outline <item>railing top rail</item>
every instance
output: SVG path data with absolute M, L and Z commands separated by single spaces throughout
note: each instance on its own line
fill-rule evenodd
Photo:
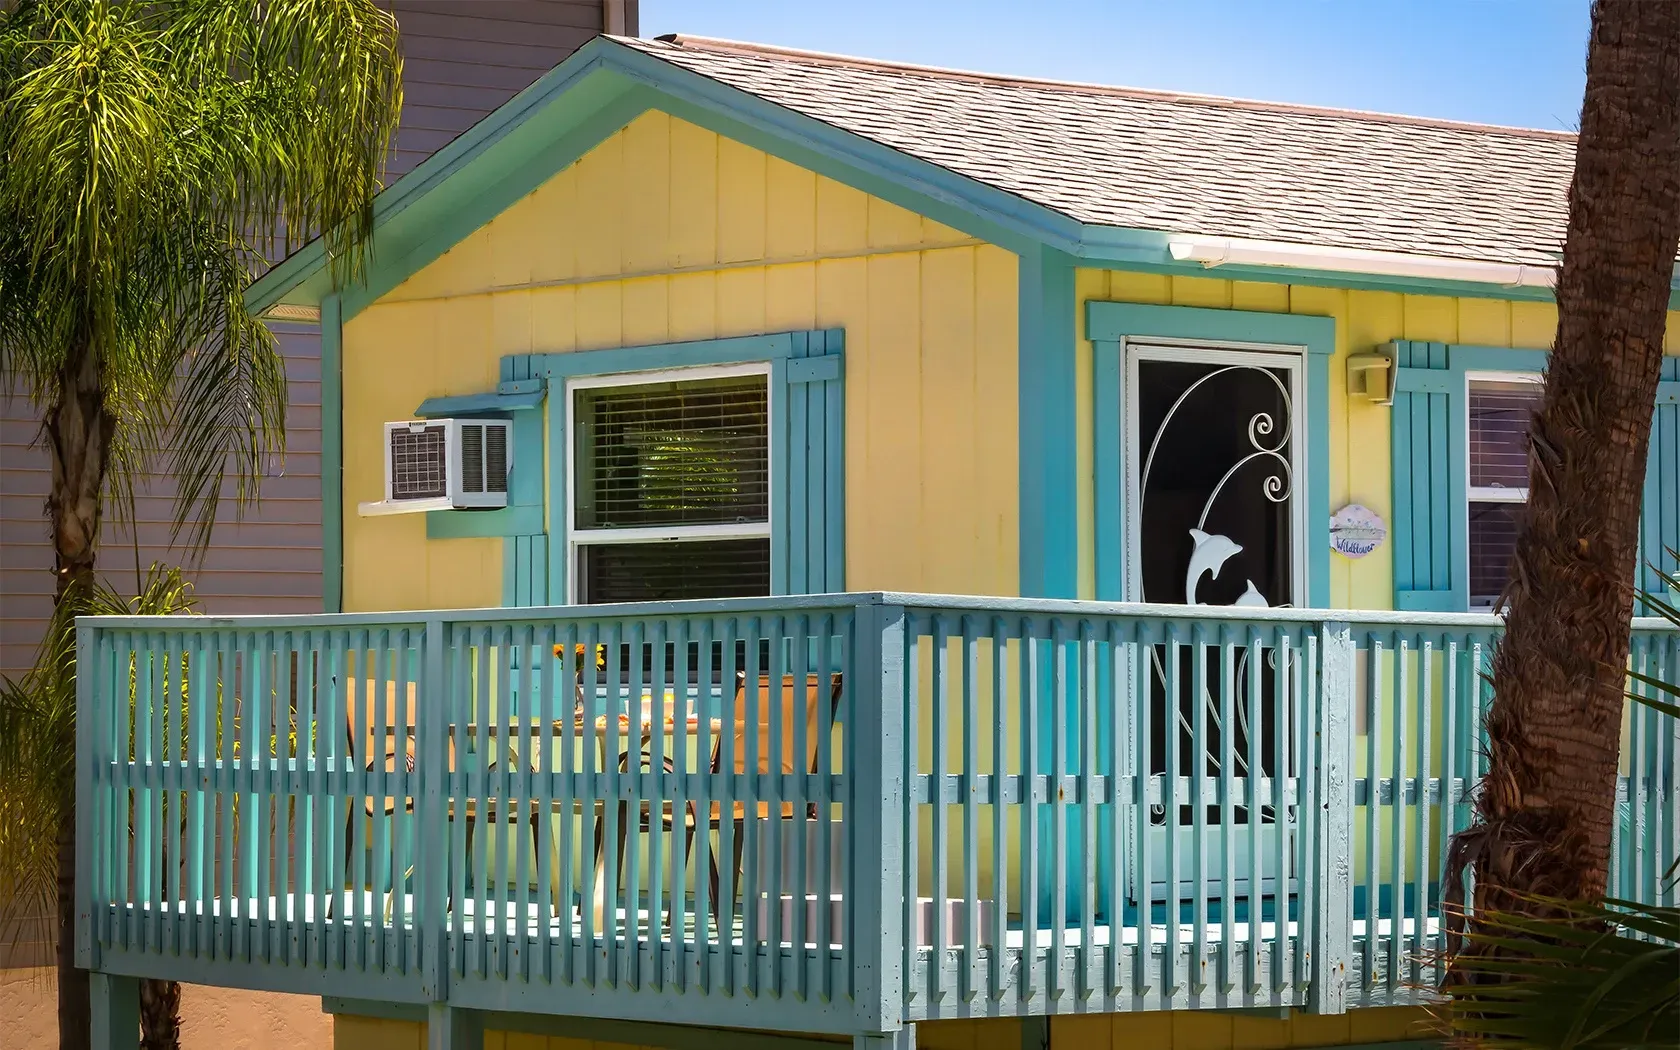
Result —
M 77 625 L 105 629 L 235 630 L 380 626 L 419 627 L 429 622 L 460 623 L 524 623 L 554 620 L 591 620 L 661 616 L 718 616 L 843 609 L 877 605 L 901 606 L 918 611 L 971 612 L 1007 615 L 1094 616 L 1162 620 L 1290 624 L 1345 623 L 1359 630 L 1417 627 L 1439 627 L 1476 631 L 1501 630 L 1503 618 L 1490 613 L 1451 613 L 1341 609 L 1228 607 L 880 591 L 616 604 L 315 614 L 210 616 L 98 616 L 78 618 Z M 1662 633 L 1680 630 L 1672 623 L 1657 617 L 1635 617 L 1631 627 L 1636 632 Z

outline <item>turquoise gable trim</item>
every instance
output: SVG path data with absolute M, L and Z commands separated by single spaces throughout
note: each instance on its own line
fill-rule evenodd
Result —
M 1335 348 L 1335 323 L 1332 318 L 1289 314 L 1092 301 L 1087 304 L 1087 333 L 1094 345 L 1093 376 L 1094 497 L 1097 599 L 1118 600 L 1123 597 L 1125 544 L 1121 463 L 1123 343 L 1127 337 L 1258 343 L 1306 348 L 1306 497 L 1308 597 L 1312 607 L 1329 606 L 1329 364 Z
M 342 611 L 343 589 L 343 422 L 342 319 L 340 297 L 328 295 L 322 304 L 321 325 L 321 495 L 323 612 L 334 613 Z
M 1302 268 L 1225 265 L 1213 268 L 1173 259 L 1168 248 L 1171 231 L 1084 225 L 1061 212 L 809 117 L 600 36 L 375 198 L 373 250 L 364 282 L 344 289 L 344 317 L 353 316 L 650 107 L 659 109 L 1023 255 L 1047 248 L 1095 266 L 1180 275 L 1208 275 L 1231 279 L 1515 300 L 1551 301 L 1550 291 L 1478 283 L 1343 273 Z M 255 314 L 279 303 L 306 305 L 319 302 L 334 289 L 319 240 L 305 246 L 252 285 L 245 299 Z M 1670 302 L 1680 307 L 1680 291 Z

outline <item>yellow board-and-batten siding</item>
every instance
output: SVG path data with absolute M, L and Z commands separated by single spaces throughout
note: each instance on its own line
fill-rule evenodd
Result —
M 1017 283 L 1014 255 L 856 190 L 667 115 L 649 111 L 348 322 L 344 329 L 345 610 L 498 606 L 501 602 L 501 539 L 427 540 L 423 515 L 361 517 L 356 504 L 382 495 L 381 423 L 408 417 L 425 397 L 493 390 L 502 355 L 598 349 L 822 328 L 845 329 L 848 588 L 1018 594 Z

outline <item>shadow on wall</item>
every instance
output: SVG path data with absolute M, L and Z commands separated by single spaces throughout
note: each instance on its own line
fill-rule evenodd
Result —
M 317 997 L 267 993 L 191 985 L 184 987 L 182 1050 L 329 1050 L 333 1044 L 333 1020 L 322 1012 Z M 0 1041 L 8 1050 L 58 1050 L 56 987 L 49 970 L 0 970 L 0 1018 L 5 1026 L 5 1036 Z

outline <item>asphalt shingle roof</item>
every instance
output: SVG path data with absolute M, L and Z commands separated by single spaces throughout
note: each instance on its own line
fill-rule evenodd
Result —
M 679 36 L 670 40 L 620 39 L 652 56 L 1091 224 L 1512 263 L 1555 264 L 1562 247 L 1574 135 L 1396 116 L 964 73 Z

